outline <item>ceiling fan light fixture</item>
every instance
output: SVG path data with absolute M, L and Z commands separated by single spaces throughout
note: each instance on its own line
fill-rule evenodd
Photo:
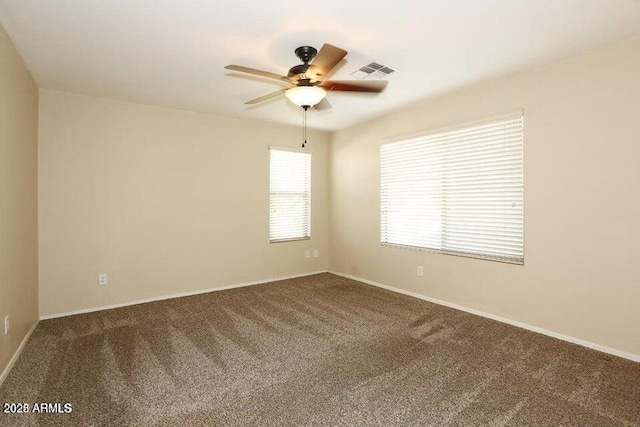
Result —
M 286 91 L 285 94 L 288 99 L 295 104 L 301 107 L 312 107 L 324 99 L 326 95 L 326 91 L 320 87 L 314 86 L 297 86 Z

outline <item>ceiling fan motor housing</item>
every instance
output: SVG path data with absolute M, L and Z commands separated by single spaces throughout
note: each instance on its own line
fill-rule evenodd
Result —
M 288 73 L 288 77 L 293 77 L 297 75 L 304 74 L 305 74 L 309 67 L 309 65 L 307 64 L 301 64 L 295 66 L 290 69 Z

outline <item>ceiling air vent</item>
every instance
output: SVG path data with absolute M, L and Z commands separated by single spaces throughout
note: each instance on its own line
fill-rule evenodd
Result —
M 361 79 L 382 79 L 391 74 L 397 71 L 397 70 L 381 64 L 376 62 L 372 62 L 351 73 L 350 75 L 356 78 Z

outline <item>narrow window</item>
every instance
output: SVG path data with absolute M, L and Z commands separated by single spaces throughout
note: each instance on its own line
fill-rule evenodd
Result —
M 310 239 L 311 195 L 311 153 L 274 148 L 270 148 L 270 242 L 278 242 L 305 239 Z

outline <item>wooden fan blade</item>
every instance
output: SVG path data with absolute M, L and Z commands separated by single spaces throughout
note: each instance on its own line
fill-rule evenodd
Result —
M 347 51 L 330 44 L 324 44 L 314 59 L 311 63 L 309 68 L 305 74 L 314 81 L 323 81 L 335 66 L 347 55 Z
M 289 79 L 287 77 L 279 75 L 278 74 L 260 70 L 242 66 L 234 65 L 233 64 L 225 67 L 225 69 L 246 73 L 259 76 L 282 81 L 289 83 Z
M 343 91 L 364 92 L 381 93 L 386 87 L 389 81 L 380 80 L 378 81 L 368 81 L 364 82 L 352 81 L 326 81 L 321 85 L 325 90 L 332 91 Z
M 314 109 L 321 111 L 327 110 L 332 108 L 332 106 L 326 98 L 323 98 L 319 103 L 314 106 Z
M 249 101 L 245 102 L 245 105 L 252 105 L 260 103 L 283 95 L 287 89 L 281 89 L 277 91 L 276 91 Z

